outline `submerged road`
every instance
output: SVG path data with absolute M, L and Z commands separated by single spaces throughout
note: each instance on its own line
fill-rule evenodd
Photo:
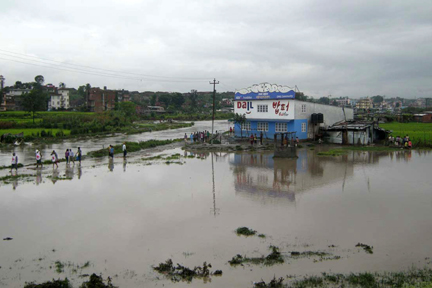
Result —
M 211 131 L 212 127 L 212 121 L 196 121 L 194 126 L 190 127 L 152 132 L 146 132 L 138 134 L 129 135 L 123 134 L 117 134 L 114 136 L 102 137 L 85 137 L 85 139 L 69 139 L 59 143 L 36 145 L 30 143 L 26 145 L 15 146 L 11 145 L 4 147 L 0 149 L 0 166 L 11 164 L 12 153 L 15 152 L 19 158 L 19 162 L 25 165 L 28 164 L 35 163 L 35 150 L 37 149 L 41 151 L 43 156 L 43 160 L 49 160 L 52 150 L 56 150 L 60 159 L 65 157 L 64 156 L 66 149 L 72 149 L 75 153 L 80 146 L 85 156 L 88 152 L 108 147 L 110 145 L 115 145 L 120 144 L 126 141 L 134 142 L 152 140 L 150 139 L 161 140 L 183 138 L 185 133 L 189 135 L 193 132 L 206 130 Z M 225 131 L 229 130 L 230 124 L 227 120 L 218 120 L 214 122 L 214 131 Z

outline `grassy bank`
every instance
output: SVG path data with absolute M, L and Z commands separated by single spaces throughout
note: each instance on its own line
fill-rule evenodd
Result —
M 393 131 L 391 135 L 395 137 L 398 136 L 403 137 L 408 135 L 414 146 L 423 147 L 432 147 L 432 123 L 414 123 L 416 122 L 406 123 L 392 122 L 390 123 L 380 124 L 380 128 L 381 127 L 387 130 L 391 130 Z
M 408 271 L 400 272 L 376 273 L 368 273 L 370 272 L 360 273 L 342 274 L 324 273 L 320 276 L 309 276 L 294 280 L 289 278 L 292 276 L 277 278 L 275 277 L 267 283 L 262 280 L 253 286 L 257 288 L 276 287 L 280 288 L 291 287 L 305 288 L 306 287 L 367 287 L 371 288 L 386 287 L 404 287 L 408 288 L 415 287 L 432 287 L 432 270 L 427 268 L 423 269 L 412 269 Z
M 327 151 L 318 152 L 317 155 L 322 156 L 336 156 L 345 155 L 350 151 L 354 151 L 383 152 L 400 151 L 401 148 L 398 148 L 386 146 L 348 146 L 346 147 L 342 147 L 335 149 L 331 149 Z
M 126 142 L 126 145 L 128 153 L 130 152 L 134 152 L 139 151 L 143 149 L 153 148 L 159 146 L 170 144 L 176 142 L 182 141 L 182 139 L 176 139 L 172 140 L 152 140 L 136 142 Z M 104 149 L 93 151 L 86 154 L 90 157 L 101 157 L 108 156 L 108 148 Z M 118 154 L 123 153 L 122 150 L 122 144 L 120 145 L 115 145 L 114 148 L 114 154 Z
M 47 137 L 53 137 L 57 135 L 59 135 L 59 133 L 63 133 L 62 135 L 66 136 L 70 135 L 71 130 L 55 129 L 34 128 L 23 128 L 21 129 L 0 129 L 0 135 L 2 135 L 8 133 L 13 134 L 17 134 L 24 133 L 24 137 L 39 137 L 45 134 L 52 135 Z

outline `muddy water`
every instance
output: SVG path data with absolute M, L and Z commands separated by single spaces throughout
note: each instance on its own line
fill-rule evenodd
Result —
M 35 149 L 40 150 L 44 156 L 44 160 L 50 159 L 49 155 L 51 154 L 52 150 L 56 150 L 60 158 L 64 158 L 65 149 L 73 149 L 74 154 L 79 146 L 85 155 L 88 152 L 108 147 L 110 145 L 117 145 L 122 143 L 125 141 L 131 141 L 135 142 L 140 141 L 145 141 L 153 139 L 164 140 L 168 139 L 183 138 L 185 133 L 188 133 L 205 130 L 210 131 L 212 130 L 212 121 L 196 121 L 194 125 L 195 126 L 176 129 L 142 133 L 129 135 L 121 134 L 116 134 L 115 136 L 103 137 L 86 137 L 82 139 L 71 139 L 60 143 L 37 145 L 23 145 L 16 147 L 12 145 L 0 148 L 0 162 L 0 166 L 5 165 L 10 165 L 12 152 L 16 152 L 19 157 L 20 163 L 27 164 L 35 162 Z M 228 131 L 230 126 L 229 122 L 226 120 L 216 120 L 214 126 L 214 131 Z
M 432 179 L 429 175 L 432 154 L 417 151 L 389 153 L 351 152 L 347 156 L 319 157 L 316 150 L 301 149 L 297 160 L 273 159 L 271 154 L 201 154 L 199 158 L 182 158 L 183 165 L 155 161 L 150 165 L 137 156 L 124 163 L 120 157 L 111 162 L 105 159 L 66 169 L 63 162 L 57 173 L 61 176 L 69 173 L 73 180 L 50 181 L 54 170 L 46 169 L 41 171 L 23 170 L 18 173 L 30 173 L 35 175 L 30 182 L 18 182 L 15 191 L 12 184 L 0 186 L 0 238 L 12 237 L 13 241 L 0 241 L 0 287 L 21 287 L 25 281 L 42 281 L 66 276 L 77 283 L 83 281 L 77 275 L 96 272 L 113 278 L 113 283 L 122 287 L 251 287 L 253 281 L 269 280 L 274 276 L 317 274 L 324 272 L 395 271 L 408 268 L 414 265 L 420 268 L 431 265 L 427 257 L 432 257 Z M 194 279 L 193 284 L 173 283 L 152 271 L 151 266 L 164 261 L 171 257 L 174 262 L 193 267 L 207 261 L 216 269 L 223 270 L 223 277 L 213 277 L 209 283 Z M 251 256 L 268 255 L 268 245 L 277 245 L 286 257 L 286 264 L 267 267 L 251 265 L 232 267 L 227 263 L 235 254 Z M 319 257 L 293 259 L 288 256 L 290 251 L 325 251 L 341 259 L 320 261 Z M 264 239 L 256 237 L 239 237 L 233 232 L 239 226 L 248 226 L 268 236 Z M 372 255 L 354 246 L 359 242 L 374 246 Z M 60 274 L 55 272 L 54 264 L 57 260 L 70 265 Z M 90 268 L 76 269 L 77 264 L 81 266 L 90 260 Z M 183 153 L 179 148 L 164 154 Z

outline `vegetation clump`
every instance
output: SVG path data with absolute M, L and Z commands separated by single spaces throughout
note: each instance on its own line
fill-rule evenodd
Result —
M 370 246 L 366 244 L 360 243 L 359 243 L 354 247 L 360 247 L 364 249 L 364 251 L 370 254 L 373 254 L 373 246 Z
M 231 266 L 242 265 L 243 263 L 262 264 L 269 266 L 276 264 L 284 263 L 284 260 L 280 252 L 278 247 L 274 246 L 270 246 L 271 253 L 266 256 L 250 258 L 246 257 L 241 256 L 243 255 L 238 254 L 228 261 Z
M 222 275 L 222 270 L 217 270 L 211 274 L 209 268 L 213 268 L 210 263 L 204 262 L 202 268 L 201 266 L 197 266 L 192 269 L 181 265 L 177 263 L 177 266 L 174 266 L 172 261 L 173 260 L 169 259 L 164 262 L 166 263 L 161 263 L 157 266 L 152 268 L 160 273 L 164 274 L 169 277 L 171 281 L 175 282 L 184 281 L 191 282 L 195 278 L 207 278 L 212 275 L 216 275 L 218 276 Z
M 236 231 L 237 235 L 250 236 L 252 236 L 256 234 L 258 232 L 247 227 L 238 227 Z
M 67 278 L 63 279 L 65 280 L 59 280 L 61 279 L 49 281 L 40 284 L 36 284 L 32 282 L 24 284 L 24 288 L 72 288 L 72 286 Z
M 261 281 L 256 283 L 254 283 L 254 287 L 257 288 L 281 288 L 285 287 L 284 283 L 284 279 L 285 278 L 281 277 L 278 279 L 277 280 L 275 276 L 274 277 L 269 283 L 264 282 L 261 278 Z
M 107 283 L 108 284 L 105 284 L 102 277 L 97 275 L 93 273 L 90 277 L 89 281 L 84 282 L 80 287 L 81 288 L 116 288 L 116 286 L 113 286 L 111 282 L 111 278 L 109 277 L 108 276 Z

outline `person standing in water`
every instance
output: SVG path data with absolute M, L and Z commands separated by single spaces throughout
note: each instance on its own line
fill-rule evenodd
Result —
M 42 159 L 42 155 L 40 151 L 38 150 L 36 150 L 36 168 L 39 168 L 39 165 L 41 165 L 41 169 L 43 167 L 41 159 Z
M 66 164 L 70 163 L 69 162 L 69 149 L 67 149 L 65 153 Z
M 14 151 L 12 158 L 11 166 L 11 170 L 10 170 L 11 172 L 13 168 L 15 168 L 17 172 L 18 164 L 18 157 Z
M 53 150 L 51 154 L 53 166 L 54 169 L 54 163 L 57 167 L 58 169 L 58 156 L 55 150 Z
M 126 142 L 124 142 L 122 148 L 124 158 L 126 158 L 127 155 Z
M 79 164 L 81 164 L 82 156 L 82 152 L 80 148 L 79 146 L 76 154 L 77 159 L 79 162 Z

